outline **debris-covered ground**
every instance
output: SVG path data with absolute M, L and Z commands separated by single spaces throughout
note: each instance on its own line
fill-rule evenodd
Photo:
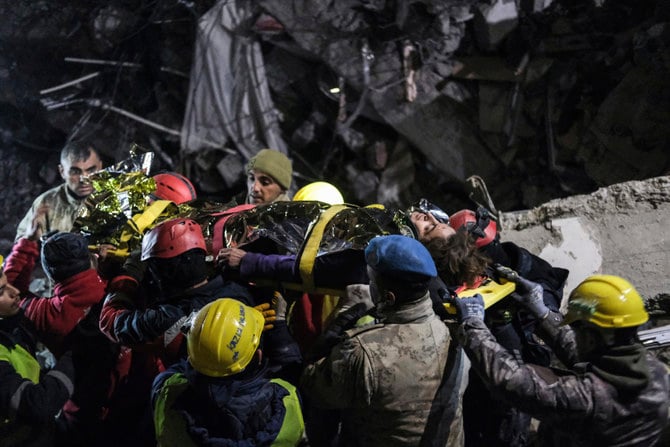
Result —
M 67 139 L 92 139 L 110 162 L 124 158 L 133 142 L 157 153 L 157 169 L 175 169 L 190 175 L 202 194 L 225 201 L 244 188 L 241 168 L 250 154 L 267 144 L 287 151 L 294 161 L 298 186 L 314 179 L 327 179 L 340 187 L 348 201 L 402 206 L 425 195 L 450 212 L 470 205 L 463 181 L 474 173 L 485 179 L 498 209 L 508 211 L 531 208 L 552 199 L 591 192 L 602 186 L 668 174 L 670 98 L 668 4 L 662 1 L 582 1 L 428 0 L 407 2 L 358 0 L 164 1 L 116 0 L 99 4 L 95 2 L 42 0 L 33 2 L 6 2 L 0 6 L 0 97 L 1 253 L 7 251 L 19 219 L 36 194 L 59 182 L 56 153 Z

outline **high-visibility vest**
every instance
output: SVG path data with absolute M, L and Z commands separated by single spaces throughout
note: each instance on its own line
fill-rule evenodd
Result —
M 11 349 L 4 345 L 0 344 L 0 361 L 5 361 L 9 363 L 22 378 L 29 380 L 35 384 L 39 383 L 41 367 L 35 357 L 20 345 L 16 344 Z M 30 432 L 35 428 L 25 424 L 17 424 L 7 419 L 0 419 L 0 432 L 3 432 L 3 441 L 9 443 L 6 445 L 21 445 L 21 442 L 30 438 Z
M 160 447 L 178 446 L 183 447 L 195 447 L 196 445 L 187 433 L 185 420 L 179 413 L 173 410 L 174 405 L 179 396 L 188 389 L 189 383 L 183 374 L 177 373 L 168 378 L 161 389 L 154 405 L 154 420 L 157 442 Z M 302 438 L 304 431 L 304 422 L 299 399 L 295 387 L 289 383 L 280 379 L 274 379 L 270 381 L 288 390 L 288 394 L 282 398 L 286 410 L 280 431 L 271 446 L 283 447 L 296 446 Z
M 36 358 L 21 346 L 17 344 L 10 349 L 5 346 L 0 344 L 0 361 L 5 361 L 11 364 L 19 375 L 23 378 L 29 380 L 34 383 L 39 383 L 40 373 L 40 366 Z

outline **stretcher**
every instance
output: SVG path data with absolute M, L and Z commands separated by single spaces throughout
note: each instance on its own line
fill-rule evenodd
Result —
M 515 291 L 515 283 L 506 281 L 499 283 L 488 277 L 479 287 L 472 289 L 466 289 L 456 294 L 460 298 L 471 297 L 479 293 L 483 297 L 486 310 Z M 456 314 L 456 309 L 448 303 L 444 303 L 444 306 L 447 312 L 451 314 Z

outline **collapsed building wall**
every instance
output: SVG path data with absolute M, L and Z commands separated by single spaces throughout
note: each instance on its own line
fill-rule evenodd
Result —
M 652 308 L 659 308 L 667 313 L 670 299 L 670 240 L 668 233 L 670 214 L 670 176 L 662 176 L 640 181 L 630 181 L 601 188 L 591 194 L 574 196 L 553 200 L 529 210 L 500 213 L 501 239 L 514 242 L 542 257 L 552 264 L 570 270 L 564 297 L 580 282 L 593 273 L 615 274 L 630 280 Z

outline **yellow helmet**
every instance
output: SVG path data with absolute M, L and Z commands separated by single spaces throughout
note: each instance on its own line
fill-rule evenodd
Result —
M 238 301 L 230 298 L 221 298 L 204 306 L 196 315 L 187 337 L 187 347 L 189 363 L 199 372 L 208 376 L 217 377 L 224 377 L 243 371 L 251 360 L 259 345 L 264 325 L 264 318 L 261 312 Z
M 327 203 L 331 205 L 338 205 L 344 203 L 344 199 L 341 193 L 336 187 L 329 183 L 321 181 L 317 181 L 304 186 L 296 192 L 293 198 L 293 201 L 318 201 Z
M 648 321 L 649 317 L 641 297 L 630 282 L 620 277 L 611 275 L 592 275 L 579 284 L 570 295 L 568 303 L 568 311 L 563 323 L 568 324 L 578 320 L 587 321 L 603 328 L 617 328 L 636 327 Z

